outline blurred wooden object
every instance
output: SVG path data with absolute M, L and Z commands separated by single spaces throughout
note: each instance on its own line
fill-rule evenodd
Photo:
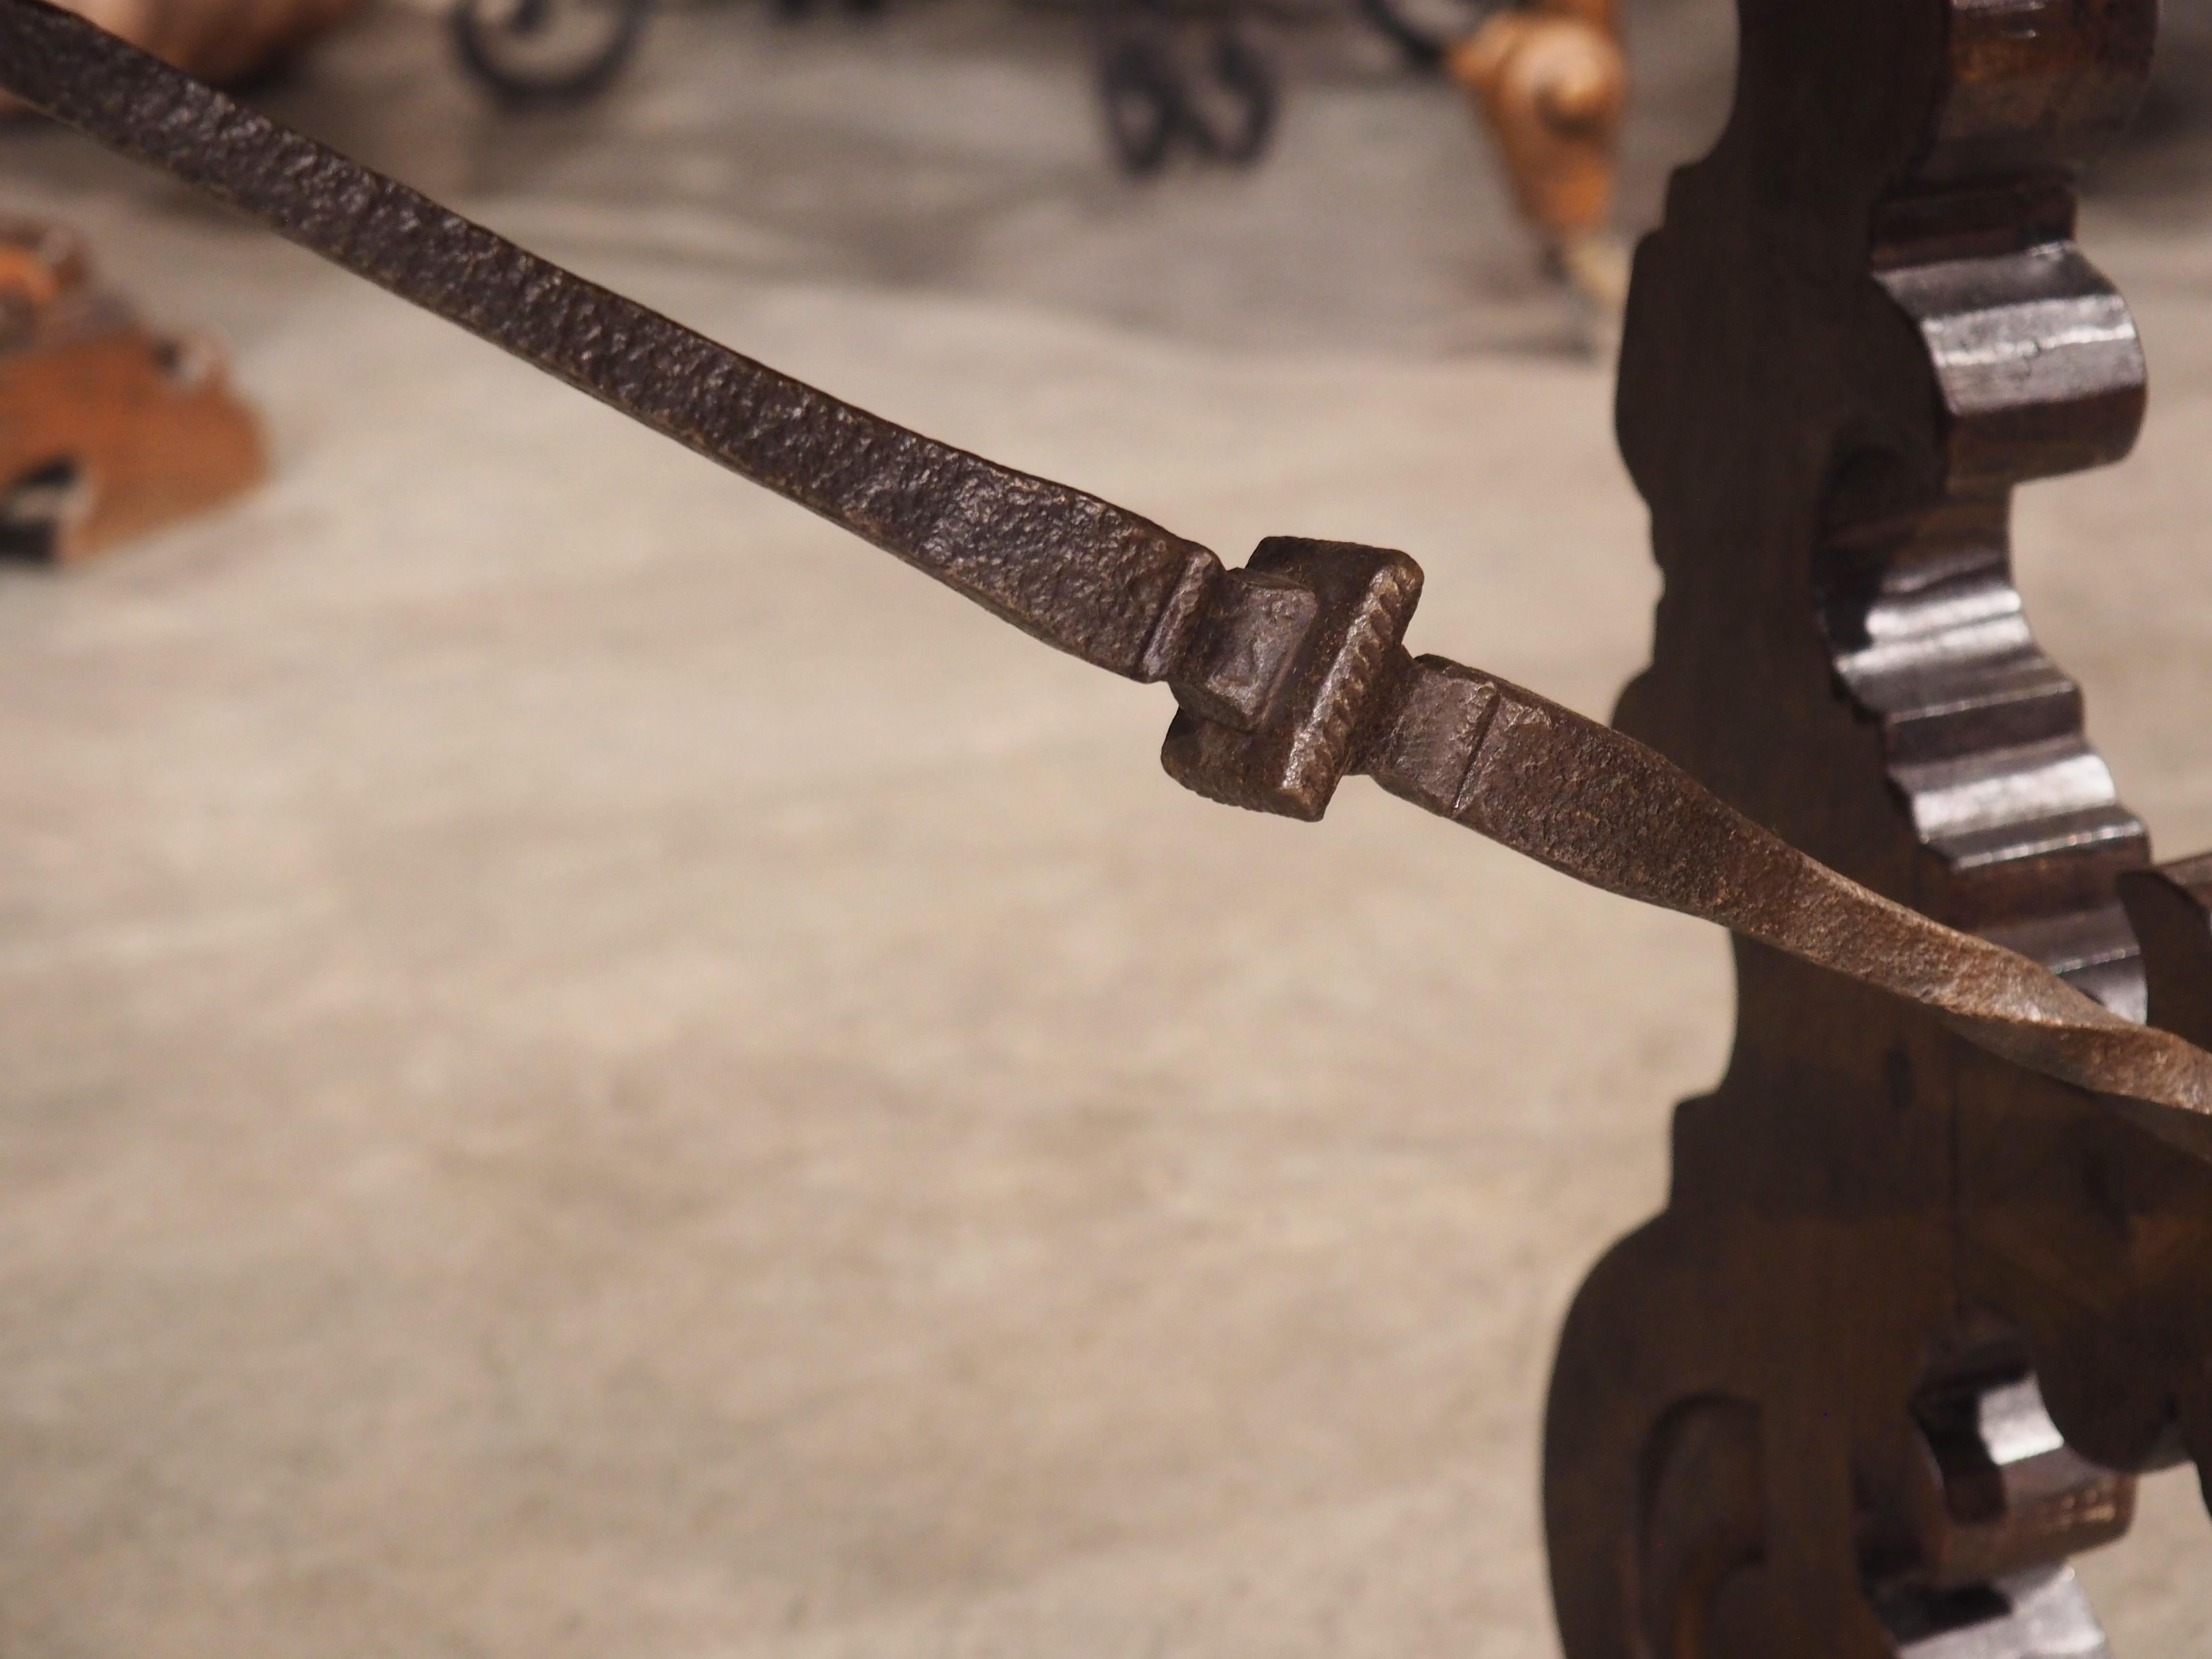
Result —
M 1470 92 L 1504 165 L 1516 204 L 1577 289 L 1615 313 L 1626 299 L 1626 264 L 1608 230 L 1615 188 L 1617 143 L 1626 106 L 1628 78 L 1613 0 L 1535 0 L 1535 3 L 1499 11 L 1446 58 L 1448 73 Z
M 232 85 L 267 72 L 315 37 L 362 9 L 367 0 L 57 0 L 99 27 L 207 81 Z
M 227 386 L 219 353 L 206 342 L 148 331 L 117 297 L 93 285 L 89 264 L 79 239 L 52 225 L 0 221 L 0 553 L 51 562 L 70 562 L 112 543 L 226 501 L 259 482 L 265 470 L 258 422 Z

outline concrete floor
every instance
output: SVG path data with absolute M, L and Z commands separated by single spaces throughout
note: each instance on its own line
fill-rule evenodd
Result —
M 159 315 L 218 329 L 275 436 L 276 477 L 250 503 L 65 578 L 0 574 L 0 1655 L 63 1656 L 1310 1656 L 1548 1655 L 1534 1438 L 1556 1321 L 1596 1252 L 1661 1201 L 1668 1107 L 1717 1075 L 1730 1011 L 1722 939 L 1581 890 L 1355 785 L 1319 829 L 1223 812 L 1176 790 L 1153 760 L 1170 702 L 1055 658 L 858 544 L 297 254 L 45 131 L 0 136 L 0 204 L 69 215 Z M 517 125 L 472 104 L 422 18 L 379 13 L 269 96 L 279 110 L 720 337 L 921 428 L 1117 498 L 1236 557 L 1265 532 L 1340 535 L 1408 548 L 1431 572 L 1418 639 L 1600 713 L 1641 656 L 1655 581 L 1607 430 L 1605 374 L 1563 349 L 1571 319 L 1532 280 L 1461 112 L 1340 33 L 1304 33 L 1280 154 L 1254 177 L 1186 173 L 1134 191 L 1103 171 L 1068 21 L 948 0 L 864 32 L 708 10 L 671 18 L 620 94 L 585 116 Z M 2212 150 L 2184 80 L 2145 143 L 2108 168 L 2086 240 L 2136 301 L 2154 356 L 2154 413 L 2130 466 L 2026 493 L 2021 563 L 2045 641 L 2089 684 L 2100 741 L 2171 854 L 2212 845 L 2212 571 L 2191 533 L 2212 514 Z M 2198 1653 L 2212 1615 L 2204 1512 L 2187 1477 L 2160 1478 L 2133 1540 L 2084 1566 L 2123 1659 Z M 1726 74 L 1726 16 L 1679 0 L 1648 7 L 1632 215 L 1711 128 Z

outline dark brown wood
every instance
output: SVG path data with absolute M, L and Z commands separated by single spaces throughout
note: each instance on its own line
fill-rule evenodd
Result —
M 2202 1040 L 2212 1036 L 2212 868 L 2148 873 L 2148 837 L 2084 736 L 2081 692 L 2029 635 L 2008 563 L 2009 493 L 2016 484 L 2124 457 L 2144 409 L 2144 362 L 2124 305 L 2073 243 L 2075 169 L 2127 120 L 2150 60 L 2155 0 L 1745 0 L 1736 107 L 1715 151 L 1672 181 L 1664 225 L 1639 249 L 1624 348 L 1618 424 L 1665 577 L 1651 665 L 1624 694 L 1616 720 L 1761 823 L 1879 892 L 2035 957 L 2116 1010 Z M 2125 1531 L 2134 1472 L 2212 1449 L 2212 1151 L 2196 1122 L 2126 1109 L 1977 1052 L 1918 1012 L 1740 937 L 1738 1035 L 1725 1080 L 1677 1110 L 1668 1206 L 1613 1249 L 1582 1288 L 1560 1342 L 1547 1424 L 1547 1513 L 1556 1605 L 1568 1659 L 1854 1659 L 1917 1651 L 1993 1659 L 2102 1650 L 2066 1558 Z

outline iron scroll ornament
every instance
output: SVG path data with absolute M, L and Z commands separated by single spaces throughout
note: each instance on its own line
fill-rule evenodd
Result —
M 40 0 L 0 0 L 0 87 L 61 123 L 252 216 L 291 240 L 466 330 L 899 557 L 1046 643 L 1133 680 L 1167 683 L 1179 704 L 1162 754 L 1170 775 L 1208 799 L 1316 821 L 1346 774 L 1364 772 L 1387 790 L 1591 885 L 1696 917 L 1930 1010 L 1963 1036 L 2003 1059 L 2098 1093 L 2212 1117 L 2212 1053 L 2109 1011 L 2032 960 L 1878 896 L 1760 829 L 1653 750 L 1508 682 L 1402 644 L 1423 579 L 1403 553 L 1341 543 L 1270 538 L 1242 568 L 1109 502 L 925 438 L 763 366 L 531 253 Z

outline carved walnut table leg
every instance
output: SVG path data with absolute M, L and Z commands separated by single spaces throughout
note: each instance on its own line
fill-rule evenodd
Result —
M 1737 106 L 1714 153 L 1674 179 L 1663 226 L 1638 252 L 1622 364 L 1618 423 L 1666 579 L 1651 666 L 1623 696 L 1617 721 L 1788 839 L 1890 896 L 2038 957 L 2115 1008 L 2143 1017 L 2147 966 L 2119 891 L 2151 947 L 2148 1005 L 2161 1025 L 2212 1036 L 2212 868 L 2148 872 L 2148 838 L 2084 737 L 2080 690 L 2034 644 L 2008 568 L 2008 497 L 2015 484 L 2123 457 L 2144 409 L 2144 364 L 2126 307 L 2073 242 L 2075 166 L 2127 121 L 2150 61 L 2155 0 L 1744 0 Z M 1612 1250 L 1582 1289 L 1560 1346 L 1547 1424 L 1547 1509 L 1556 1602 L 1569 1659 L 2075 1655 L 2103 1646 L 2065 1558 L 2125 1531 L 2136 1470 L 2212 1449 L 2212 1183 L 2204 1136 L 1972 1054 L 1921 1016 L 1741 940 L 1739 1032 L 1724 1082 L 1678 1111 L 1668 1207 Z

